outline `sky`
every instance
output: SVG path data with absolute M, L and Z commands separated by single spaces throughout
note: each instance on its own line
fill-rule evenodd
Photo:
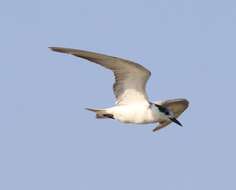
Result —
M 70 0 L 65 1 L 47 0 L 34 1 L 26 0 L 18 1 L 0 1 L 0 52 L 0 189 L 9 190 L 50 190 L 54 189 L 87 190 L 97 189 L 108 190 L 132 189 L 139 190 L 148 189 L 175 190 L 236 189 L 236 154 L 235 150 L 236 140 L 235 111 L 236 53 L 236 2 L 228 0 L 223 1 L 215 0 L 121 0 L 117 1 L 107 0 L 94 1 Z M 126 125 L 113 120 L 96 120 L 94 114 L 85 110 L 86 107 L 108 107 L 113 105 L 115 100 L 111 89 L 113 82 L 112 73 L 98 66 L 78 58 L 49 51 L 48 46 L 59 46 L 89 50 L 132 60 L 141 64 L 153 72 L 147 86 L 147 91 L 151 101 L 179 98 L 187 98 L 190 102 L 190 106 L 179 119 L 184 126 L 183 128 L 173 124 L 157 133 L 151 132 L 155 125 Z

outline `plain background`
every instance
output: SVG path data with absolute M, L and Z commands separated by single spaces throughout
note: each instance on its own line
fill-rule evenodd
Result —
M 133 189 L 137 190 L 148 189 L 176 190 L 223 189 L 232 190 L 236 189 L 235 119 L 236 39 L 236 3 L 232 0 L 154 0 L 121 0 L 117 1 L 103 0 L 32 1 L 28 0 L 16 1 L 0 1 L 0 149 L 0 190 L 49 190 L 56 189 L 87 190 L 96 189 L 107 190 Z M 50 51 L 47 46 L 61 46 L 95 51 L 136 61 L 152 71 L 152 75 L 146 88 L 151 101 L 182 97 L 190 100 L 190 107 L 180 118 L 183 128 L 174 124 L 156 133 L 151 132 L 155 125 L 138 126 L 122 124 L 112 120 L 95 120 L 94 114 L 86 111 L 84 107 L 105 107 L 113 105 L 114 97 L 111 89 L 113 82 L 112 73 L 96 65 L 91 64 L 84 60 Z

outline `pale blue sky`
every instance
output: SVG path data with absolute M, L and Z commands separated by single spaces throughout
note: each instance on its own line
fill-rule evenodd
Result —
M 0 46 L 1 53 L 0 62 L 0 190 L 50 190 L 54 189 L 87 190 L 97 189 L 106 190 L 144 190 L 189 190 L 210 189 L 219 190 L 223 189 L 232 190 L 236 189 L 236 154 L 235 150 L 236 142 L 235 110 L 236 54 L 236 2 L 227 0 L 223 1 L 213 0 L 147 0 L 133 1 L 121 0 L 117 1 L 105 0 L 30 1 L 31 0 L 13 1 L 9 0 L 0 2 L 0 21 L 1 25 Z M 80 59 L 48 51 L 48 46 L 63 46 L 95 51 L 133 60 L 140 63 L 152 71 L 147 90 L 152 101 L 156 100 L 181 97 L 189 99 L 191 107 L 179 118 L 185 127 L 181 128 L 174 124 L 156 134 L 151 131 L 154 125 L 140 126 L 128 126 L 112 120 L 96 120 L 93 114 L 84 110 L 85 107 L 105 107 L 113 104 L 114 98 L 111 88 L 113 82 L 111 73 L 97 66 Z

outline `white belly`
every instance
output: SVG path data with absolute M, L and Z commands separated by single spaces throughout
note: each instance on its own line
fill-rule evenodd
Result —
M 162 115 L 161 113 L 155 110 L 152 110 L 149 105 L 145 104 L 144 105 L 140 104 L 134 104 L 130 105 L 122 105 L 113 107 L 106 110 L 113 114 L 115 119 L 121 122 L 126 123 L 133 123 L 140 124 L 151 123 L 155 123 L 159 121 L 161 119 Z

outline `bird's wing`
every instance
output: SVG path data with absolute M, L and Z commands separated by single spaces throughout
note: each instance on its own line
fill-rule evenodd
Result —
M 133 102 L 148 101 L 148 99 L 145 88 L 146 87 L 146 83 L 150 76 L 151 72 L 145 68 L 143 66 L 128 60 L 96 53 L 87 51 L 67 48 L 57 47 L 50 47 L 51 50 L 58 52 L 70 54 L 78 57 L 83 58 L 100 65 L 108 69 L 112 70 L 115 76 L 115 82 L 113 86 L 113 90 L 117 100 L 115 104 L 128 104 Z
M 171 121 L 164 121 L 166 122 L 161 122 L 157 125 L 158 126 L 154 128 L 153 131 L 154 132 L 155 132 L 165 127 L 171 123 Z
M 163 106 L 167 108 L 173 113 L 175 118 L 178 118 L 187 108 L 189 104 L 188 100 L 184 99 L 171 99 L 173 100 L 169 100 L 158 102 L 157 102 L 158 104 Z M 155 128 L 154 127 L 153 131 L 161 130 L 160 129 L 165 127 L 171 123 L 171 121 L 166 121 L 162 122 Z

